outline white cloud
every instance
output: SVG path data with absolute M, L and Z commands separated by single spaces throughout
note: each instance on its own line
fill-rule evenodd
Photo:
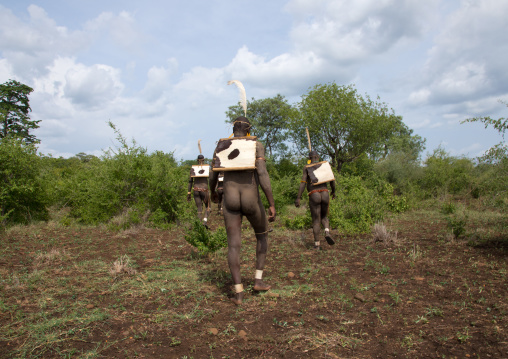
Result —
M 402 40 L 420 37 L 428 23 L 428 18 L 435 9 L 437 2 L 433 1 L 417 2 L 413 1 L 377 0 L 366 0 L 353 2 L 344 0 L 336 1 L 292 0 L 287 4 L 286 9 L 294 15 L 297 23 L 290 34 L 297 48 L 302 51 L 311 51 L 320 57 L 351 65 L 356 62 L 369 62 L 371 57 L 385 52 Z
M 296 93 L 302 94 L 299 90 L 306 87 L 312 81 L 316 81 L 328 71 L 332 72 L 333 67 L 311 52 L 290 54 L 291 53 L 285 53 L 271 59 L 266 59 L 249 51 L 245 45 L 237 53 L 225 70 L 233 79 L 241 79 L 252 86 L 267 89 L 276 89 L 284 92 L 288 97 Z M 349 74 L 340 74 L 347 78 Z M 339 69 L 336 73 L 342 73 Z
M 111 12 L 104 12 L 95 18 L 87 22 L 84 27 L 87 32 L 94 35 L 96 41 L 110 40 L 115 45 L 131 53 L 140 53 L 144 43 L 149 39 L 147 37 L 142 31 L 132 15 L 126 11 L 122 11 L 117 15 Z
M 419 129 L 429 127 L 427 126 L 431 123 L 429 119 L 424 119 L 426 120 L 416 122 L 414 121 L 410 122 L 409 124 L 410 128 L 415 129 Z
M 12 67 L 14 72 L 28 80 L 31 76 L 37 76 L 45 72 L 47 67 L 53 60 L 56 54 L 63 56 L 70 55 L 87 46 L 88 40 L 87 35 L 80 31 L 69 32 L 67 28 L 55 24 L 54 20 L 50 19 L 45 11 L 41 8 L 35 5 L 30 5 L 28 9 L 30 20 L 26 23 L 17 18 L 11 11 L 0 6 L 0 47 L 3 57 L 9 62 Z
M 422 105 L 426 104 L 431 93 L 429 89 L 425 88 L 426 89 L 421 89 L 417 91 L 413 92 L 409 95 L 409 102 L 413 105 Z
M 13 74 L 13 70 L 11 64 L 5 59 L 0 59 L 0 79 L 4 79 L 6 80 L 14 77 Z
M 508 51 L 508 31 L 506 31 L 506 13 L 508 13 L 508 2 L 501 2 L 493 0 L 464 0 L 456 11 L 451 13 L 445 20 L 443 30 L 435 37 L 435 44 L 429 53 L 429 59 L 422 77 L 425 88 L 432 93 L 428 101 L 437 104 L 459 102 L 474 100 L 494 95 L 501 96 L 508 93 L 508 74 L 505 70 L 506 55 Z
M 65 76 L 66 82 L 64 88 L 65 96 L 71 99 L 73 103 L 88 109 L 96 109 L 103 106 L 117 97 L 121 93 L 123 86 L 120 80 L 120 71 L 109 66 L 98 64 L 89 67 L 79 64 L 68 70 Z
M 178 67 L 178 61 L 174 58 L 172 58 L 167 61 L 168 65 L 167 67 L 159 66 L 154 66 L 149 69 L 147 75 L 147 80 L 141 94 L 147 101 L 152 102 L 157 100 L 166 93 L 171 87 L 171 75 L 175 73 Z

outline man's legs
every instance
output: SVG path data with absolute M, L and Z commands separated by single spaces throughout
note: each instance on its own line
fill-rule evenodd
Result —
M 259 196 L 258 205 L 254 214 L 246 216 L 254 230 L 257 242 L 256 243 L 256 269 L 254 285 L 254 290 L 261 291 L 269 290 L 271 286 L 263 282 L 262 277 L 268 249 L 268 224 L 265 211 Z
M 315 193 L 310 196 L 309 201 L 309 205 L 311 213 L 312 222 L 312 226 L 314 239 L 314 248 L 320 249 L 320 241 L 321 219 L 321 208 L 320 193 Z
M 221 189 L 219 190 L 217 190 L 218 198 L 218 210 L 222 215 L 222 206 L 223 190 Z
M 241 282 L 240 263 L 241 232 L 242 215 L 238 212 L 229 211 L 225 207 L 224 212 L 225 225 L 227 233 L 228 243 L 228 263 L 235 287 L 235 297 L 231 299 L 236 305 L 241 304 L 244 296 L 243 287 Z
M 202 199 L 205 206 L 205 215 L 203 219 L 203 225 L 205 225 L 208 229 L 207 222 L 210 215 L 210 200 L 208 191 L 200 193 L 203 195 Z
M 194 191 L 194 198 L 197 209 L 198 217 L 199 220 L 202 221 L 202 201 L 200 193 L 202 192 Z
M 324 192 L 322 193 L 321 202 L 321 223 L 323 226 L 325 230 L 325 238 L 328 244 L 331 245 L 335 244 L 335 242 L 330 235 L 330 231 L 328 214 L 329 206 L 329 200 L 330 198 L 328 192 Z

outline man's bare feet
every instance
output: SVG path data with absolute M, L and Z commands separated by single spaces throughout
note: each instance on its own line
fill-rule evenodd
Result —
M 234 304 L 239 305 L 241 304 L 244 296 L 244 292 L 239 292 L 241 293 L 236 293 L 232 299 L 231 297 L 231 300 Z
M 270 289 L 271 287 L 271 285 L 268 285 L 264 283 L 261 279 L 255 279 L 254 288 L 254 290 L 259 291 L 266 291 Z

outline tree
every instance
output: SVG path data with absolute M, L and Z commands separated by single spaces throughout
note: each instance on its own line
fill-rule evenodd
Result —
M 505 197 L 508 191 L 508 147 L 504 141 L 505 132 L 508 128 L 508 118 L 493 119 L 489 116 L 483 117 L 468 118 L 460 123 L 471 122 L 480 122 L 484 124 L 485 128 L 492 126 L 502 135 L 502 141 L 489 149 L 484 155 L 478 158 L 479 162 L 479 166 L 484 174 L 479 181 L 479 188 L 483 188 L 485 193 L 486 192 L 490 191 L 500 198 Z M 500 102 L 508 107 L 508 103 L 501 101 Z
M 492 163 L 500 163 L 508 159 L 508 148 L 504 142 L 504 137 L 505 133 L 508 128 L 508 118 L 500 118 L 496 120 L 491 118 L 492 117 L 482 117 L 468 118 L 460 123 L 471 122 L 480 122 L 484 124 L 485 128 L 492 126 L 499 132 L 502 136 L 503 141 L 489 149 L 484 156 L 481 157 L 480 160 L 485 162 Z M 508 107 L 508 103 L 501 101 L 500 102 Z
M 381 155 L 375 160 L 386 159 L 390 155 L 399 154 L 397 155 L 404 154 L 408 161 L 413 162 L 417 162 L 420 160 L 421 154 L 425 149 L 425 139 L 418 135 L 414 135 L 412 129 L 410 129 L 401 121 L 395 128 L 391 136 L 384 145 Z
M 31 111 L 28 96 L 33 90 L 32 88 L 12 79 L 0 85 L 0 139 L 9 136 L 20 138 L 27 143 L 35 143 L 39 142 L 34 135 L 30 135 L 30 131 L 39 127 L 37 123 L 41 121 L 30 120 L 28 113 Z
M 291 133 L 298 150 L 302 153 L 306 153 L 307 143 L 305 128 L 309 130 L 312 146 L 322 157 L 330 159 L 332 165 L 340 172 L 343 164 L 354 161 L 364 154 L 373 159 L 382 157 L 389 153 L 391 148 L 396 149 L 394 137 L 406 137 L 406 145 L 424 144 L 419 140 L 413 137 L 413 144 L 408 140 L 412 138 L 412 132 L 402 123 L 402 117 L 394 115 L 393 109 L 388 109 L 385 103 L 372 101 L 368 96 L 364 97 L 358 94 L 353 85 L 339 86 L 335 83 L 315 85 L 302 99 L 298 106 L 298 110 L 290 121 Z
M 287 153 L 288 147 L 286 143 L 288 127 L 287 126 L 287 120 L 292 107 L 283 96 L 278 93 L 275 97 L 257 100 L 253 99 L 248 103 L 247 110 L 247 116 L 253 128 L 253 132 L 265 146 L 268 156 L 272 158 L 280 157 L 284 158 Z M 227 123 L 231 123 L 239 116 L 243 116 L 243 110 L 239 104 L 235 106 L 230 106 L 226 114 L 228 117 Z

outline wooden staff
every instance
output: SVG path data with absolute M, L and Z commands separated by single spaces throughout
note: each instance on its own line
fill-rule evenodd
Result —
M 201 140 L 198 140 L 198 146 L 200 154 L 202 154 L 202 151 L 200 143 Z
M 309 151 L 310 152 L 312 151 L 311 146 L 311 142 L 309 132 L 307 126 L 306 128 L 306 132 L 308 141 L 308 145 Z

